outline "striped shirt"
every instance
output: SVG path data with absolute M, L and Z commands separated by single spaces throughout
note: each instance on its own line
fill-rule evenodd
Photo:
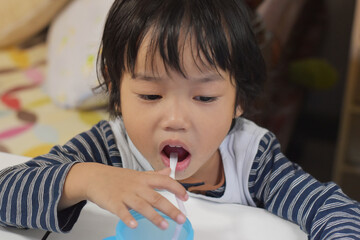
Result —
M 71 230 L 86 202 L 84 201 L 62 211 L 57 211 L 57 206 L 60 199 L 66 175 L 73 164 L 80 162 L 97 162 L 118 167 L 122 167 L 121 157 L 111 128 L 108 121 L 101 121 L 90 130 L 78 135 L 62 146 L 55 146 L 48 154 L 37 157 L 25 163 L 4 169 L 0 173 L 0 225 L 22 228 L 37 228 L 57 232 L 66 232 Z M 282 153 L 278 142 L 274 134 L 268 132 L 261 139 L 256 156 L 253 162 L 249 177 L 249 191 L 253 200 L 257 206 L 265 209 L 283 218 L 296 223 L 309 235 L 309 239 L 360 239 L 360 204 L 348 198 L 335 183 L 321 183 L 305 172 L 297 165 L 289 161 Z M 224 188 L 216 190 L 221 194 Z

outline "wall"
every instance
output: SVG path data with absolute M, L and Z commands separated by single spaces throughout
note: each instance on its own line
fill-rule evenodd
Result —
M 335 67 L 339 75 L 339 79 L 335 86 L 326 90 L 321 90 L 307 89 L 305 92 L 302 108 L 298 116 L 296 125 L 286 154 L 293 161 L 298 163 L 307 171 L 321 181 L 328 181 L 332 180 L 332 168 L 334 160 L 337 136 L 343 97 L 344 84 L 346 79 L 349 45 L 350 41 L 352 23 L 355 0 L 323 0 L 324 8 L 325 15 L 319 17 L 323 19 L 325 24 L 320 43 L 312 53 L 313 57 L 320 58 L 324 58 Z M 319 13 L 315 11 L 311 13 L 315 19 Z

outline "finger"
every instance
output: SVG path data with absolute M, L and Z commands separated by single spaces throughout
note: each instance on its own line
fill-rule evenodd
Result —
M 169 168 L 164 168 L 164 169 L 157 171 L 156 172 L 162 175 L 169 176 L 171 172 L 171 169 Z
M 180 224 L 183 224 L 186 220 L 186 216 L 176 207 L 166 198 L 164 196 L 157 192 L 152 190 L 149 190 L 145 192 L 144 196 L 146 196 L 145 200 L 147 200 L 151 205 L 159 210 L 168 216 L 176 222 Z
M 149 203 L 140 197 L 137 198 L 132 200 L 130 204 L 129 203 L 129 207 L 141 214 L 159 228 L 164 230 L 168 228 L 169 224 Z
M 117 206 L 116 210 L 112 211 L 110 208 L 110 211 L 117 215 L 129 228 L 136 228 L 138 224 L 137 222 L 129 211 L 127 207 L 123 204 L 121 204 Z
M 155 177 L 152 177 L 147 180 L 148 184 L 154 189 L 157 189 L 166 190 L 176 195 L 176 197 L 177 197 L 183 201 L 187 201 L 188 199 L 188 195 L 185 188 L 178 182 L 175 180 L 167 176 L 158 174 L 156 173 L 152 173 L 155 174 Z

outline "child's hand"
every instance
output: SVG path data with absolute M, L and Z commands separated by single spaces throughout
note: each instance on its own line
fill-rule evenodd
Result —
M 164 218 L 153 209 L 156 208 L 180 224 L 185 223 L 186 217 L 171 203 L 154 189 L 164 189 L 173 193 L 182 200 L 186 201 L 188 197 L 186 191 L 181 184 L 169 177 L 170 172 L 169 168 L 156 172 L 141 172 L 133 170 L 115 167 L 94 163 L 78 163 L 71 168 L 65 182 L 63 193 L 59 206 L 61 209 L 72 205 L 82 200 L 89 200 L 120 217 L 125 224 L 133 229 L 138 225 L 127 209 L 133 209 L 147 218 L 161 229 L 166 229 L 168 225 Z

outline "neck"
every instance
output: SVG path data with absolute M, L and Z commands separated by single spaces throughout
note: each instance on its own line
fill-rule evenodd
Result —
M 221 180 L 222 175 L 224 170 L 223 169 L 221 156 L 219 150 L 216 151 L 216 152 L 209 161 L 192 176 L 188 179 L 184 179 L 184 183 L 191 179 L 195 179 L 209 185 L 217 185 Z

